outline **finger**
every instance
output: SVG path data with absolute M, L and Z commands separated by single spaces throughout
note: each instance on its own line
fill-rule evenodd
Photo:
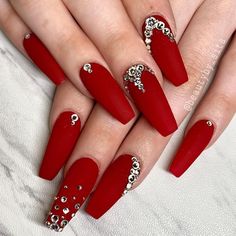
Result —
M 64 81 L 66 77 L 61 68 L 62 67 L 74 85 L 83 93 L 89 97 L 87 90 L 89 90 L 90 94 L 114 117 L 124 124 L 128 122 L 134 117 L 134 113 L 128 101 L 120 87 L 119 87 L 108 70 L 105 62 L 96 48 L 75 22 L 60 0 L 48 1 L 31 1 L 22 0 L 18 1 L 11 1 L 11 3 L 21 17 L 36 35 L 27 33 L 23 43 L 27 53 L 39 68 L 53 80 L 57 85 Z M 79 70 L 81 72 L 79 77 Z
M 177 129 L 176 123 L 160 84 L 162 78 L 160 72 L 152 58 L 146 50 L 145 46 L 126 13 L 126 12 L 120 0 L 111 1 L 109 0 L 105 0 L 102 5 L 99 0 L 87 1 L 78 1 L 64 0 L 64 2 L 79 24 L 96 45 L 106 60 L 113 73 L 121 85 L 124 84 L 126 89 L 128 90 L 135 104 L 152 126 L 156 128 L 162 135 L 166 136 L 173 132 Z M 153 72 L 153 70 L 159 79 L 159 83 Z
M 57 231 L 62 229 L 75 215 L 76 212 L 84 202 L 92 190 L 97 180 L 104 171 L 114 156 L 116 151 L 132 125 L 132 120 L 128 125 L 124 126 L 117 121 L 106 115 L 106 113 L 102 110 L 100 106 L 96 106 L 91 114 L 89 119 L 86 124 L 70 158 L 65 167 L 65 176 L 60 187 L 57 195 L 47 218 L 46 224 Z
M 230 5 L 223 11 L 216 12 L 219 13 L 211 19 L 211 32 L 208 32 L 206 22 L 208 18 L 208 14 L 212 6 L 203 7 L 196 13 L 182 37 L 179 46 L 187 66 L 187 71 L 189 75 L 189 82 L 181 87 L 173 89 L 173 86 L 167 83 L 165 85 L 165 90 L 179 125 L 189 112 L 184 103 L 191 98 L 194 102 L 190 104 L 192 110 L 203 94 L 206 86 L 210 82 L 210 77 L 215 67 L 228 40 L 234 31 L 234 27 L 226 22 L 230 21 L 224 17 L 233 11 Z M 99 218 L 113 206 L 122 195 L 122 193 L 126 192 L 132 188 L 138 186 L 144 179 L 150 171 L 158 159 L 168 142 L 170 137 L 163 138 L 161 135 L 157 134 L 145 120 L 141 119 L 132 130 L 126 138 L 117 152 L 115 160 L 107 169 L 92 196 L 87 206 L 86 211 L 95 218 Z M 136 157 L 141 164 L 137 172 L 133 167 L 133 161 L 132 157 Z M 222 22 L 222 27 L 218 27 L 219 19 L 224 19 Z M 202 48 L 207 50 L 202 56 Z M 200 32 L 198 36 L 196 41 L 196 32 Z M 217 9 L 223 9 L 218 4 Z M 117 184 L 109 185 L 111 182 Z M 199 83 L 201 86 L 199 90 Z
M 213 144 L 219 137 L 228 125 L 235 113 L 236 109 L 236 92 L 235 94 L 236 84 L 235 80 L 236 74 L 236 36 L 235 36 L 221 63 L 214 82 L 207 94 L 195 112 L 188 125 L 185 136 L 180 146 L 175 155 L 169 170 L 177 177 L 179 177 L 187 170 L 206 148 Z
M 72 152 L 79 137 L 81 130 L 85 123 L 92 109 L 93 105 L 92 100 L 86 97 L 82 94 L 78 92 L 76 88 L 68 81 L 65 81 L 63 84 L 59 85 L 56 91 L 50 116 L 50 122 L 51 132 L 39 172 L 40 177 L 48 180 L 52 180 L 58 173 L 65 164 L 69 158 Z
M 177 45 L 175 41 L 175 36 L 177 31 L 171 7 L 168 0 L 163 0 L 159 1 L 151 0 L 146 1 L 140 0 L 136 1 L 134 5 L 133 0 L 123 0 L 123 3 L 127 11 L 138 31 L 142 36 L 148 50 L 152 55 L 158 65 L 167 79 L 173 83 L 174 85 L 178 86 L 184 83 L 188 80 L 187 74 Z M 186 16 L 186 21 L 189 20 Z

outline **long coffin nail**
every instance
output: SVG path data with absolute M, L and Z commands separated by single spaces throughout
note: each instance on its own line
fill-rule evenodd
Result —
M 39 173 L 40 177 L 48 180 L 52 180 L 56 176 L 60 170 L 64 165 L 70 156 L 73 150 L 80 133 L 81 123 L 79 118 L 77 114 L 69 111 L 61 114 L 55 123 L 49 140 L 43 160 L 41 166 Z
M 177 45 L 174 39 L 174 36 L 168 23 L 163 17 L 159 16 L 153 16 L 146 19 L 144 23 L 143 29 L 145 41 L 147 48 L 152 55 L 154 59 L 159 66 L 166 78 L 170 81 L 176 86 L 178 86 L 188 81 L 188 76 L 180 53 Z
M 167 136 L 172 133 L 177 129 L 177 124 L 165 95 L 159 83 L 152 70 L 145 66 L 141 64 L 136 64 L 138 65 L 134 65 L 127 70 L 124 76 L 125 86 L 128 91 L 133 99 L 135 103 L 138 108 L 153 127 L 159 131 L 163 136 Z
M 108 168 L 102 177 L 95 191 L 92 195 L 86 208 L 86 212 L 96 219 L 100 218 L 103 214 L 107 212 L 120 198 L 130 190 L 137 179 L 140 173 L 140 164 L 137 158 L 129 155 L 123 155 L 114 161 Z
M 188 132 L 175 156 L 173 161 L 169 169 L 171 173 L 175 175 L 176 177 L 180 177 L 193 163 L 199 156 L 204 150 L 207 146 L 212 138 L 214 131 L 214 126 L 212 122 L 208 120 L 201 120 L 196 123 L 193 126 Z
M 66 76 L 61 68 L 49 51 L 34 33 L 30 33 L 25 36 L 25 37 L 23 41 L 23 45 L 28 55 L 41 71 L 46 74 L 51 81 L 55 84 L 58 85 L 63 82 L 66 78 Z
M 94 63 L 88 63 L 83 66 L 80 71 L 80 76 L 85 86 L 94 98 L 98 102 L 114 117 L 122 123 L 125 124 L 129 122 L 135 115 L 133 110 L 126 97 L 124 93 L 112 76 L 104 67 L 98 64 Z
M 86 158 L 81 158 L 74 163 L 70 168 L 64 180 L 63 181 L 59 191 L 57 195 L 54 199 L 55 200 L 45 223 L 51 229 L 59 232 L 63 230 L 64 228 L 75 215 L 88 196 L 92 190 L 96 181 L 98 174 L 98 168 L 96 164 L 92 159 Z

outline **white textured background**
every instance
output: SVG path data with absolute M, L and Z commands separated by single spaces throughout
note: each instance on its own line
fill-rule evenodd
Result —
M 175 135 L 161 159 L 140 187 L 120 200 L 113 209 L 98 221 L 92 219 L 81 211 L 60 235 L 69 235 L 91 236 L 102 235 L 117 236 L 142 235 L 147 236 L 151 235 L 210 236 L 236 236 L 236 119 L 234 119 L 225 132 L 213 147 L 204 153 L 187 174 L 178 180 L 165 171 L 171 157 L 171 153 L 175 148 L 175 141 L 179 139 L 180 132 Z M 0 31 L 0 213 L 0 236 L 14 235 L 25 236 L 57 235 L 44 227 L 42 223 L 57 187 L 60 176 L 54 182 L 49 182 L 36 177 L 48 136 L 48 116 L 54 89 L 51 83 L 7 41 Z

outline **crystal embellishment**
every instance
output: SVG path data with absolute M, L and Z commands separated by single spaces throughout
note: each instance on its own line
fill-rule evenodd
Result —
M 145 38 L 145 43 L 148 50 L 151 54 L 151 41 L 152 43 L 151 37 L 153 34 L 153 30 L 157 30 L 162 31 L 163 34 L 169 38 L 169 40 L 173 42 L 174 41 L 174 37 L 173 33 L 172 33 L 170 28 L 166 27 L 164 22 L 160 21 L 153 17 L 150 17 L 146 19 L 145 24 L 145 28 L 144 32 Z
M 132 161 L 133 161 L 132 167 L 130 171 L 130 175 L 128 177 L 128 182 L 123 193 L 124 196 L 129 191 L 131 190 L 133 185 L 136 181 L 138 178 L 140 174 L 140 163 L 136 157 L 132 157 Z
M 141 79 L 142 77 L 142 73 L 145 71 L 147 71 L 153 74 L 155 73 L 152 70 L 145 66 L 141 64 L 137 64 L 132 66 L 131 66 L 126 72 L 124 76 L 124 85 L 127 90 L 128 86 L 128 82 L 134 83 L 134 84 L 138 89 L 144 93 L 145 91 L 144 84 L 143 84 Z
M 83 67 L 84 70 L 91 74 L 93 71 L 92 69 L 92 65 L 90 64 L 85 64 Z

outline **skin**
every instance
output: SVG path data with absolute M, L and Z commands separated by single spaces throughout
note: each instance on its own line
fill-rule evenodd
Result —
M 123 72 L 132 64 L 138 62 L 143 62 L 153 69 L 163 86 L 164 90 L 178 123 L 181 124 L 185 117 L 189 114 L 189 110 L 195 110 L 186 128 L 187 131 L 199 119 L 209 119 L 213 121 L 216 128 L 209 147 L 217 140 L 235 114 L 236 104 L 236 84 L 235 80 L 236 72 L 236 38 L 233 34 L 236 26 L 236 2 L 232 0 L 193 0 L 173 0 L 169 1 L 139 0 L 136 5 L 130 0 L 116 1 L 105 0 L 102 9 L 98 9 L 98 0 L 88 1 L 58 0 L 50 1 L 41 1 L 11 0 L 11 6 L 7 0 L 0 0 L 0 25 L 11 41 L 25 54 L 22 44 L 23 36 L 31 29 L 36 32 L 58 61 L 69 77 L 71 81 L 67 81 L 57 87 L 50 118 L 50 127 L 52 127 L 59 114 L 65 110 L 73 110 L 79 114 L 84 128 L 70 159 L 65 167 L 65 174 L 68 169 L 78 158 L 86 156 L 93 158 L 99 165 L 100 177 L 112 160 L 122 154 L 131 154 L 139 157 L 142 163 L 142 172 L 136 184 L 137 187 L 150 171 L 160 156 L 171 137 L 164 138 L 149 125 L 144 118 L 138 116 L 126 125 L 120 124 L 97 104 L 92 110 L 93 102 L 86 90 L 78 77 L 78 68 L 87 61 L 97 61 L 109 69 L 121 85 Z M 147 51 L 141 37 L 143 20 L 154 13 L 161 14 L 167 19 L 175 33 L 179 46 L 189 77 L 189 82 L 177 88 L 163 79 L 160 70 Z M 81 27 L 72 19 L 66 10 L 65 5 L 70 11 Z M 216 62 L 219 62 L 215 76 L 211 85 L 211 75 L 216 69 Z M 204 96 L 204 88 L 210 86 L 206 94 Z M 195 102 L 193 106 L 188 105 L 189 101 Z M 52 28 L 56 34 L 50 34 Z M 57 15 L 53 14 L 55 7 Z M 106 18 L 114 20 L 107 22 Z M 206 69 L 212 73 L 206 73 Z M 202 87 L 199 90 L 199 83 Z M 133 125 L 137 118 L 137 123 Z

